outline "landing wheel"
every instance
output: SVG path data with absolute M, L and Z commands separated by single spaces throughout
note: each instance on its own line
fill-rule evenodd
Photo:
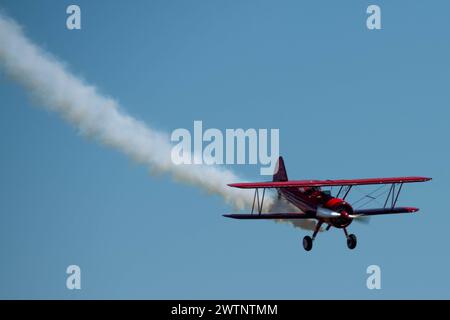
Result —
M 349 249 L 354 249 L 356 247 L 357 243 L 357 239 L 356 235 L 352 234 L 350 234 L 347 238 L 347 245 Z
M 313 241 L 311 237 L 309 236 L 305 236 L 303 239 L 303 246 L 306 251 L 310 251 L 311 250 L 313 245 Z

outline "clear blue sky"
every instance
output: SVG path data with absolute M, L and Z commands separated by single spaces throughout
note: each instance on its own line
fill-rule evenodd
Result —
M 0 8 L 21 24 L 32 40 L 68 64 L 70 70 L 118 100 L 128 113 L 155 128 L 170 132 L 177 127 L 191 128 L 194 120 L 202 120 L 206 128 L 280 128 L 280 146 L 290 178 L 358 178 L 384 176 L 419 175 L 434 177 L 431 183 L 405 186 L 399 204 L 421 207 L 419 214 L 376 217 L 367 225 L 353 223 L 349 229 L 359 237 L 356 250 L 348 250 L 341 230 L 320 234 L 313 250 L 306 254 L 300 240 L 310 232 L 271 222 L 230 221 L 220 216 L 232 209 L 217 197 L 211 197 L 194 188 L 173 182 L 165 176 L 153 177 L 123 155 L 85 138 L 56 115 L 40 108 L 23 88 L 0 72 L 0 219 L 0 298 L 287 298 L 450 298 L 450 260 L 448 249 L 450 155 L 449 138 L 450 5 L 448 1 L 164 1 L 0 1 Z M 373 3 L 382 6 L 382 31 L 368 31 L 365 24 L 367 6 Z M 82 31 L 68 31 L 65 26 L 67 5 L 77 3 L 82 9 Z M 70 263 L 82 267 L 82 290 L 67 291 L 65 270 Z M 366 268 L 375 263 L 382 269 L 382 290 L 366 289 Z M 231 169 L 251 180 L 261 180 L 258 166 L 235 166 Z

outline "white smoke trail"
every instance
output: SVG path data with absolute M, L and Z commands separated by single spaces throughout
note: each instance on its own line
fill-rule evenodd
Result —
M 277 198 L 272 200 L 270 207 L 268 208 L 269 212 L 280 213 L 282 212 L 297 213 L 301 211 L 296 207 L 283 198 Z M 274 222 L 283 223 L 290 223 L 293 227 L 309 230 L 314 230 L 316 225 L 316 221 L 312 219 L 278 219 Z
M 238 208 L 250 208 L 253 200 L 252 192 L 227 187 L 227 183 L 240 181 L 239 177 L 229 170 L 222 170 L 212 166 L 200 165 L 183 166 L 173 164 L 170 157 L 171 147 L 169 136 L 149 128 L 144 124 L 123 112 L 116 101 L 98 93 L 95 87 L 89 85 L 70 73 L 64 65 L 26 38 L 21 29 L 13 20 L 0 14 L 0 63 L 11 76 L 30 91 L 45 108 L 58 113 L 65 119 L 77 127 L 82 133 L 118 150 L 140 163 L 147 165 L 151 170 L 170 173 L 175 180 L 200 187 L 210 193 L 220 195 L 229 203 Z M 274 199 L 268 197 L 266 204 L 269 208 Z

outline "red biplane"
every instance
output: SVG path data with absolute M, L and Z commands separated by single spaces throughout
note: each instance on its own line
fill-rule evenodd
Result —
M 348 234 L 347 229 L 354 219 L 370 216 L 385 214 L 412 213 L 416 212 L 420 209 L 413 207 L 395 207 L 402 187 L 406 183 L 423 182 L 431 180 L 431 178 L 421 177 L 374 178 L 368 179 L 334 180 L 288 180 L 283 158 L 279 157 L 277 168 L 272 182 L 240 183 L 229 184 L 230 187 L 249 189 L 255 189 L 252 210 L 250 214 L 226 214 L 225 217 L 237 219 L 277 219 L 281 220 L 304 219 L 316 219 L 317 223 L 312 236 L 305 236 L 303 240 L 303 248 L 308 251 L 312 249 L 314 239 L 325 222 L 327 231 L 332 227 L 343 229 L 347 240 L 348 249 L 355 249 L 358 240 L 354 234 Z M 383 207 L 370 209 L 355 209 L 346 199 L 353 186 L 380 185 L 389 189 Z M 302 212 L 268 213 L 262 213 L 265 191 L 269 188 L 276 188 L 279 198 L 284 198 Z M 374 194 L 378 189 L 362 197 L 369 200 L 375 199 Z M 331 190 L 325 190 L 326 187 L 337 187 L 337 193 L 333 196 Z M 260 200 L 260 189 L 262 189 L 262 196 Z

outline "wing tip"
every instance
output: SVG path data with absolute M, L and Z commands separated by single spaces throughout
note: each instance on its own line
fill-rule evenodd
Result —
M 227 184 L 227 186 L 235 188 L 239 188 L 242 189 L 246 187 L 247 186 L 245 185 L 249 183 L 231 183 Z

